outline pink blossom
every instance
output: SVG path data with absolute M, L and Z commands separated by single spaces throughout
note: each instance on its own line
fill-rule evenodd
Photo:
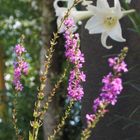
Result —
M 120 73 L 126 72 L 128 71 L 127 66 L 127 64 L 123 61 L 125 60 L 118 60 L 121 58 L 116 57 L 114 58 L 108 58 L 109 66 L 113 68 L 113 73 L 109 72 L 110 73 L 105 76 L 104 76 L 102 80 L 103 86 L 101 89 L 101 93 L 100 93 L 99 97 L 96 98 L 93 102 L 93 108 L 94 114 L 90 115 L 88 114 L 86 115 L 87 123 L 92 122 L 96 119 L 96 113 L 100 113 L 99 112 L 103 114 L 107 112 L 108 110 L 105 109 L 106 105 L 110 105 L 108 104 L 114 105 L 116 104 L 118 99 L 118 95 L 122 92 L 123 89 L 122 80 L 120 77 Z M 92 117 L 93 115 L 93 119 Z
M 94 121 L 96 117 L 96 115 L 94 114 L 86 114 L 86 117 L 87 123 L 90 123 Z
M 66 19 L 64 23 L 64 24 L 66 27 L 66 29 L 64 33 L 65 42 L 65 46 L 66 52 L 65 50 L 65 55 L 69 62 L 70 62 L 74 65 L 74 69 L 70 71 L 70 74 L 68 86 L 67 91 L 68 89 L 68 97 L 72 98 L 74 100 L 81 100 L 84 94 L 83 87 L 82 88 L 81 83 L 85 81 L 86 77 L 86 76 L 83 71 L 81 71 L 84 61 L 85 63 L 84 55 L 79 48 L 79 41 L 80 43 L 79 34 L 77 33 L 72 33 L 69 29 L 74 27 L 74 21 L 71 19 Z
M 16 92 L 17 91 L 21 91 L 23 90 L 23 86 L 21 82 L 20 83 L 22 73 L 25 75 L 29 74 L 28 73 L 29 65 L 24 59 L 22 55 L 25 51 L 26 52 L 25 48 L 22 46 L 18 44 L 19 45 L 16 45 L 14 49 L 16 54 L 17 61 L 15 62 L 14 63 L 14 78 L 13 83 L 15 87 Z
M 15 86 L 15 90 L 18 91 L 22 91 L 23 90 L 23 86 L 20 81 L 17 81 Z
M 65 20 L 64 23 L 65 27 L 70 28 L 75 26 L 74 20 L 71 18 L 69 18 Z
M 117 60 L 118 62 L 118 58 L 116 57 L 114 58 L 110 58 L 108 59 L 109 65 L 110 67 L 114 67 L 112 68 L 117 72 L 128 72 L 127 65 L 124 61 L 119 62 L 118 64 Z
M 22 54 L 22 53 L 26 52 L 25 48 L 21 45 L 19 44 L 17 44 L 14 49 L 17 56 Z

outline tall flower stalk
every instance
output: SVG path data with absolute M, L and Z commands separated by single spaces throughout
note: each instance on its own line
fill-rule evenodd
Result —
M 128 49 L 126 46 L 125 48 L 123 48 L 121 52 L 118 56 L 118 57 L 113 58 L 109 58 L 108 60 L 109 62 L 109 66 L 112 67 L 113 71 L 114 72 L 110 72 L 107 76 L 103 77 L 102 84 L 103 82 L 103 88 L 102 86 L 101 92 L 98 98 L 95 99 L 93 103 L 93 109 L 94 113 L 92 114 L 88 114 L 86 115 L 87 123 L 87 128 L 85 128 L 82 132 L 81 136 L 81 140 L 86 140 L 90 137 L 91 133 L 91 131 L 97 124 L 100 120 L 108 111 L 107 107 L 111 104 L 111 105 L 115 105 L 117 101 L 118 97 L 122 91 L 123 89 L 122 81 L 121 77 L 122 73 L 128 72 L 127 65 L 124 61 L 125 58 L 127 53 Z
M 59 131 L 62 129 L 65 124 L 66 119 L 70 116 L 70 113 L 72 108 L 74 104 L 74 100 L 71 100 L 69 103 L 69 105 L 67 107 L 63 117 L 62 117 L 60 122 L 55 129 L 54 128 L 53 134 L 48 137 L 48 140 L 54 140 Z
M 76 101 L 81 101 L 82 97 L 83 97 L 84 93 L 81 83 L 84 82 L 86 77 L 83 71 L 81 71 L 82 66 L 83 68 L 83 63 L 85 62 L 83 53 L 80 50 L 80 41 L 79 34 L 77 33 L 73 33 L 72 31 L 75 25 L 74 22 L 74 20 L 70 18 L 68 18 L 64 21 L 65 29 L 64 35 L 65 41 L 65 46 L 66 52 L 65 50 L 65 55 L 68 61 L 73 64 L 73 68 L 70 72 L 70 76 L 69 78 L 67 92 L 68 90 L 69 105 L 68 105 L 64 114 L 62 117 L 60 122 L 55 129 L 54 128 L 53 134 L 48 137 L 48 140 L 54 140 L 57 133 L 64 127 L 66 119 L 70 116 L 71 110 L 73 106 Z
M 21 76 L 23 75 L 27 75 L 29 70 L 29 65 L 26 61 L 24 57 L 24 55 L 26 52 L 26 50 L 23 45 L 24 37 L 23 35 L 20 39 L 20 43 L 15 46 L 14 48 L 14 52 L 16 56 L 16 61 L 14 63 L 14 76 L 13 83 L 15 91 L 14 99 L 13 103 L 13 107 L 12 114 L 13 124 L 16 134 L 16 136 L 18 140 L 22 140 L 23 138 L 24 137 L 20 136 L 19 131 L 19 129 L 17 125 L 17 120 L 18 122 L 17 115 L 17 110 L 16 105 L 17 107 L 17 102 L 18 94 L 23 90 L 23 86 L 21 82 Z
M 42 108 L 41 112 L 40 121 L 43 121 L 45 113 L 47 113 L 49 106 L 49 104 L 53 101 L 53 97 L 54 97 L 57 91 L 60 86 L 60 85 L 63 81 L 65 77 L 68 70 L 69 64 L 68 65 L 64 70 L 59 79 L 54 86 L 54 87 L 51 92 L 50 92 L 48 97 L 46 101 L 45 102 L 45 103 Z M 42 95 L 41 94 L 40 99 L 42 99 L 44 95 Z
M 40 77 L 40 86 L 38 90 L 37 101 L 35 102 L 35 106 L 33 115 L 34 119 L 31 123 L 32 129 L 33 127 L 32 134 L 30 131 L 29 136 L 29 140 L 37 140 L 39 128 L 40 128 L 42 124 L 42 120 L 41 122 L 40 117 L 42 117 L 40 110 L 42 101 L 44 98 L 44 94 L 45 96 L 44 92 L 46 84 L 48 71 L 50 67 L 52 58 L 53 57 L 53 53 L 55 49 L 55 45 L 57 44 L 57 40 L 59 36 L 59 31 L 61 27 L 62 26 L 65 19 L 69 16 L 71 9 L 77 5 L 80 1 L 81 0 L 74 0 L 74 1 L 71 7 L 68 9 L 67 10 L 64 16 L 61 20 L 61 22 L 58 28 L 56 33 L 53 33 L 53 36 L 51 40 L 50 41 L 50 47 L 48 51 L 48 55 L 46 57 L 46 61 L 44 63 L 45 68 Z
M 23 90 L 23 86 L 20 80 L 21 80 L 22 73 L 23 75 L 27 75 L 28 73 L 29 64 L 25 61 L 24 54 L 26 51 L 26 49 L 24 47 L 22 43 L 18 44 L 17 44 L 14 49 L 14 51 L 16 55 L 16 61 L 14 63 L 14 77 L 13 84 L 14 86 L 16 91 L 19 92 Z

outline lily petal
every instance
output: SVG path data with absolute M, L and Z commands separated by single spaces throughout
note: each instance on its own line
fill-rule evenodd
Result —
M 119 0 L 114 0 L 114 7 L 119 7 L 117 8 L 121 9 L 121 5 Z
M 109 4 L 108 4 L 107 0 L 97 0 L 97 7 L 100 8 L 109 8 Z
M 114 6 L 118 12 L 121 12 L 121 8 L 120 1 L 119 0 L 115 0 L 114 2 Z
M 122 35 L 122 31 L 121 26 L 119 22 L 119 20 L 116 24 L 116 26 L 108 33 L 110 37 L 114 40 L 118 41 L 119 42 L 124 42 L 127 40 L 123 38 Z
M 103 8 L 91 5 L 89 5 L 85 8 L 89 11 L 93 11 L 94 15 L 107 15 L 105 14 L 109 12 L 107 11 L 111 8 Z
M 58 6 L 58 2 L 61 0 L 55 0 L 53 5 L 55 10 L 56 16 L 64 16 L 62 15 L 67 9 L 68 8 L 60 7 Z M 65 1 L 67 0 L 62 0 Z
M 95 7 L 97 6 L 91 5 L 89 5 L 85 8 L 89 11 L 93 11 L 95 15 L 100 12 L 100 8 Z
M 110 49 L 114 46 L 109 46 L 106 44 L 108 35 L 105 31 L 103 34 L 102 32 L 101 38 L 101 42 L 104 47 L 108 49 Z
M 93 34 L 105 32 L 106 30 L 103 25 L 103 21 L 101 17 L 99 16 L 94 16 L 88 20 L 85 26 L 86 29 L 88 29 L 90 34 Z
M 74 18 L 75 22 L 76 22 L 86 19 L 90 18 L 94 15 L 93 12 L 94 11 L 71 11 L 71 14 L 70 15 Z
M 94 2 L 90 0 L 89 1 L 85 0 L 84 0 L 82 3 L 83 6 L 90 5 Z
M 68 8 L 72 7 L 73 3 L 74 5 L 74 0 L 65 0 L 68 1 Z M 74 6 L 73 8 L 76 10 L 76 8 Z

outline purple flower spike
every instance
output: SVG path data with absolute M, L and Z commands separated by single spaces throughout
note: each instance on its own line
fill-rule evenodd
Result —
M 118 96 L 122 91 L 123 90 L 122 79 L 120 78 L 121 74 L 121 73 L 126 72 L 128 71 L 127 66 L 128 65 L 124 62 L 125 61 L 119 58 L 121 57 L 117 57 L 113 58 L 110 58 L 108 59 L 109 65 L 113 69 L 113 73 L 110 72 L 108 75 L 104 76 L 102 80 L 103 86 L 101 89 L 101 92 L 98 98 L 95 99 L 93 103 L 93 108 L 94 114 L 90 115 L 88 114 L 86 115 L 87 123 L 90 123 L 94 121 L 95 118 L 96 120 L 96 115 L 100 114 L 104 115 L 109 110 L 106 110 L 107 105 L 111 104 L 112 105 L 114 106 L 117 102 L 118 98 Z M 93 115 L 93 120 L 92 118 Z
M 68 97 L 69 97 L 74 100 L 78 101 L 81 100 L 84 95 L 83 87 L 81 85 L 82 82 L 85 82 L 86 78 L 86 76 L 83 71 L 81 71 L 82 66 L 83 68 L 83 63 L 85 62 L 84 55 L 79 48 L 79 41 L 80 43 L 79 34 L 77 33 L 73 33 L 71 32 L 71 28 L 75 27 L 74 22 L 72 19 L 66 19 L 64 22 L 65 27 L 66 25 L 66 29 L 64 33 L 65 42 L 65 46 L 66 52 L 65 50 L 65 55 L 69 62 L 70 62 L 74 65 L 74 69 L 70 71 L 70 76 L 67 91 L 68 89 Z
M 21 91 L 23 90 L 23 86 L 21 82 L 20 83 L 22 73 L 25 75 L 29 74 L 28 73 L 29 68 L 29 64 L 25 61 L 22 55 L 27 51 L 25 49 L 22 45 L 18 44 L 17 44 L 14 49 L 14 50 L 16 54 L 17 60 L 18 61 L 14 62 L 14 78 L 13 83 L 15 87 L 16 92 L 17 91 Z

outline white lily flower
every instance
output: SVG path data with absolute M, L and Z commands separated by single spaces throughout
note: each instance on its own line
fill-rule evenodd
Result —
M 106 41 L 108 36 L 114 40 L 118 41 L 119 42 L 124 42 L 127 40 L 122 37 L 122 31 L 121 26 L 119 22 L 120 19 L 124 16 L 130 13 L 136 11 L 134 10 L 122 10 L 119 0 L 114 0 L 114 7 L 109 7 L 107 0 L 97 0 L 97 6 L 93 6 L 91 5 L 87 6 L 87 9 L 94 12 L 94 16 L 89 19 L 85 27 L 87 29 L 88 29 L 90 34 L 93 34 L 102 33 L 101 38 L 101 42 L 104 47 L 109 49 L 113 47 L 111 46 L 107 46 Z
M 54 3 L 55 12 L 57 17 L 57 27 L 59 27 L 63 18 L 64 18 L 64 16 L 69 8 L 71 8 L 72 4 L 73 6 L 74 0 L 55 0 Z M 93 16 L 93 11 L 76 11 L 78 10 L 74 7 L 73 7 L 70 12 L 69 16 L 71 19 L 72 17 L 75 23 L 75 25 L 79 23 L 80 24 L 81 24 L 81 20 L 83 20 L 89 18 Z M 67 2 L 67 7 L 59 7 L 58 4 L 59 1 L 66 2 Z M 60 33 L 64 32 L 65 28 L 66 27 L 62 24 L 61 28 L 59 29 L 59 33 Z M 73 32 L 77 30 L 78 26 L 74 26 L 76 27 L 73 29 Z

